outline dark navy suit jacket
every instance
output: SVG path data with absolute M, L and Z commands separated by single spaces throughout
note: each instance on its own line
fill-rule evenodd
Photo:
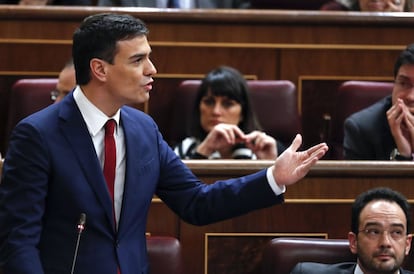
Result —
M 302 263 L 298 263 L 295 267 L 291 272 L 291 274 L 353 274 L 356 266 L 356 262 L 350 262 L 335 264 L 327 264 L 317 263 L 306 262 Z M 400 269 L 400 274 L 411 274 L 414 273 L 406 270 Z
M 111 201 L 89 131 L 71 93 L 61 102 L 50 106 L 30 116 L 19 123 L 14 130 L 4 164 L 3 175 L 0 190 L 0 264 L 8 274 L 55 274 L 70 273 L 77 235 L 76 225 L 82 212 L 87 215 L 86 228 L 82 235 L 76 265 L 76 274 L 114 274 L 118 264 L 122 274 L 140 274 L 148 272 L 145 234 L 147 215 L 154 193 L 163 200 L 172 210 L 189 223 L 203 225 L 246 213 L 252 210 L 270 206 L 283 201 L 283 195 L 275 196 L 268 184 L 265 170 L 242 178 L 221 181 L 211 185 L 202 184 L 176 155 L 162 138 L 154 121 L 148 115 L 127 106 L 121 109 L 120 122 L 124 131 L 126 147 L 126 169 L 123 202 L 118 231 L 114 230 Z
M 396 147 L 395 142 L 391 134 L 387 119 L 386 112 L 392 106 L 391 96 L 388 96 L 371 106 L 353 114 L 345 120 L 344 127 L 344 139 L 343 143 L 344 151 L 344 158 L 348 160 L 389 160 L 391 151 Z

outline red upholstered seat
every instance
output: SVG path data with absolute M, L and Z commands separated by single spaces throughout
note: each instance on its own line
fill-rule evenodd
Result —
M 286 238 L 282 237 L 273 239 L 268 243 L 263 252 L 262 270 L 262 274 L 288 274 L 298 262 L 306 262 L 335 263 L 356 261 L 356 256 L 350 252 L 348 240 L 344 239 L 332 239 L 310 238 Z
M 250 95 L 253 107 L 259 121 L 265 132 L 270 135 L 279 140 L 289 144 L 297 133 L 301 133 L 301 123 L 298 108 L 296 87 L 292 82 L 283 80 L 249 80 L 247 82 L 251 92 Z M 198 88 L 201 82 L 200 80 L 185 80 L 179 86 L 176 92 L 175 100 L 173 108 L 170 126 L 166 135 L 168 136 L 167 140 L 173 145 L 179 142 L 187 136 L 187 130 L 191 122 L 194 102 Z
M 8 141 L 11 132 L 14 127 L 20 120 L 33 113 L 53 103 L 51 99 L 50 93 L 56 86 L 58 79 L 56 78 L 42 78 L 38 79 L 19 79 L 12 87 L 9 106 L 7 126 L 6 127 L 6 140 Z
M 344 122 L 348 116 L 373 104 L 386 96 L 391 94 L 394 84 L 390 82 L 360 81 L 347 81 L 342 83 L 338 90 L 338 99 L 335 110 L 332 117 L 330 135 L 328 142 L 330 147 L 330 151 L 332 159 L 343 159 L 343 150 L 342 146 L 344 134 L 344 127 L 343 129 Z
M 320 7 L 320 10 L 324 10 L 328 11 L 331 10 L 335 11 L 335 10 L 339 11 L 343 11 L 350 10 L 347 7 L 333 0 L 327 2 Z
M 173 237 L 165 236 L 147 236 L 147 247 L 149 259 L 150 269 L 150 274 L 182 274 L 184 273 L 182 257 L 181 245 L 178 239 Z

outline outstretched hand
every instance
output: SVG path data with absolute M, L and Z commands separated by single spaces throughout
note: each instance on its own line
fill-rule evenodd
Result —
M 291 185 L 295 183 L 306 175 L 310 169 L 319 159 L 323 157 L 328 150 L 328 146 L 324 143 L 321 143 L 312 147 L 307 150 L 303 151 L 297 151 L 302 143 L 302 136 L 299 134 L 297 134 L 291 145 L 277 158 L 272 168 L 272 172 L 276 182 L 279 185 Z

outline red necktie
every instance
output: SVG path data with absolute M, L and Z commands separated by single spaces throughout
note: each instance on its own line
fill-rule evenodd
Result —
M 114 221 L 116 222 L 114 204 L 114 184 L 115 180 L 116 160 L 116 147 L 114 135 L 114 131 L 116 124 L 115 120 L 111 119 L 106 122 L 105 127 L 104 149 L 105 151 L 104 170 L 104 174 L 109 192 L 112 200 Z M 119 268 L 117 268 L 117 274 L 121 274 Z
M 116 159 L 116 148 L 114 136 L 114 131 L 116 123 L 112 118 L 106 122 L 105 127 L 105 131 L 104 148 L 105 152 L 104 159 L 104 168 L 103 170 L 106 181 L 111 198 L 114 203 L 114 183 L 115 179 Z

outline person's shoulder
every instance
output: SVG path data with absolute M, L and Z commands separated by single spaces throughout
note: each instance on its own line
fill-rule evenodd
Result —
M 142 117 L 151 118 L 150 115 L 139 109 L 131 106 L 126 106 L 126 105 L 121 108 L 121 112 L 124 114 L 130 115 L 134 117 Z
M 400 269 L 400 274 L 414 274 L 414 272 L 408 270 Z
M 352 119 L 362 121 L 360 120 L 366 119 L 370 119 L 374 117 L 381 117 L 386 114 L 386 112 L 391 106 L 391 96 L 387 96 L 387 97 L 381 99 L 373 104 L 354 113 L 350 115 L 347 119 Z
M 352 262 L 347 262 L 335 264 L 328 264 L 312 262 L 303 262 L 297 264 L 291 273 L 300 273 L 313 274 L 311 273 L 319 274 L 324 273 L 328 274 L 333 273 L 341 273 L 343 274 L 348 273 L 352 273 L 352 272 L 355 267 L 356 263 Z
M 33 123 L 41 125 L 48 125 L 48 123 L 52 120 L 57 120 L 58 118 L 58 113 L 60 108 L 59 104 L 52 104 L 50 105 L 45 107 L 27 116 L 20 121 L 20 122 L 24 122 Z
M 128 106 L 123 106 L 121 109 L 121 117 L 125 124 L 126 123 L 133 123 L 137 125 L 144 126 L 153 126 L 158 127 L 156 123 L 152 117 L 148 114 L 134 107 Z

